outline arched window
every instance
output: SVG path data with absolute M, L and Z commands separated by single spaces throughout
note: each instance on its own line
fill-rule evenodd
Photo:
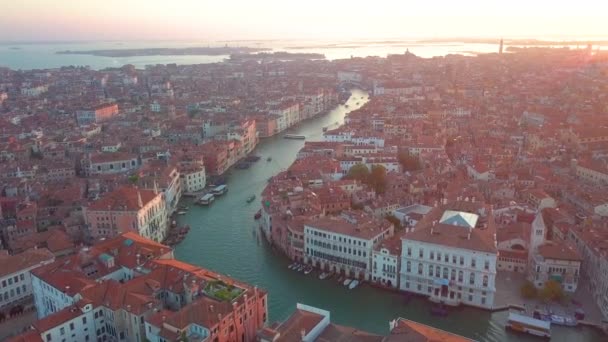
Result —
M 485 275 L 483 277 L 483 286 L 486 287 L 488 286 L 488 277 L 489 276 Z
M 429 265 L 429 276 L 433 276 L 433 265 Z
M 423 267 L 422 263 L 419 263 L 418 266 L 418 274 L 422 275 L 423 271 Z
M 456 276 L 456 272 L 453 268 L 451 271 L 450 278 L 453 282 L 455 280 Z
M 411 272 L 411 262 L 409 261 L 407 261 L 406 266 L 406 272 Z
M 458 280 L 459 282 L 463 282 L 463 272 L 461 269 L 458 273 Z

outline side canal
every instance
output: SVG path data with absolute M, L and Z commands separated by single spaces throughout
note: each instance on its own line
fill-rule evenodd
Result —
M 264 288 L 269 291 L 269 304 L 270 322 L 285 319 L 294 309 L 298 302 L 330 310 L 333 322 L 353 326 L 363 330 L 381 334 L 387 334 L 389 320 L 398 317 L 407 318 L 461 334 L 480 341 L 522 341 L 528 338 L 505 333 L 506 312 L 492 313 L 464 307 L 444 318 L 439 318 L 429 315 L 430 305 L 424 300 L 415 298 L 406 305 L 402 294 L 388 292 L 365 285 L 351 291 L 337 284 L 335 280 L 319 280 L 314 273 L 307 276 L 288 270 L 289 260 L 269 247 L 256 232 L 257 225 L 253 218 L 260 206 L 260 195 L 269 178 L 290 165 L 295 159 L 296 154 L 305 142 L 301 140 L 288 140 L 277 136 L 262 141 L 254 152 L 263 158 L 246 170 L 231 170 L 228 176 L 228 193 L 218 198 L 209 208 L 192 205 L 190 198 L 183 201 L 190 209 L 187 214 L 178 217 L 178 224 L 189 224 L 191 229 L 186 239 L 176 247 L 175 256 L 187 262 L 229 275 L 235 278 Z M 365 104 L 368 94 L 359 90 L 353 90 L 347 106 L 339 106 L 324 115 L 302 123 L 288 132 L 307 136 L 307 140 L 322 140 L 322 127 L 337 127 L 336 122 L 341 124 L 346 113 Z M 567 328 L 553 327 L 553 341 L 601 341 L 601 335 L 588 328 Z M 249 204 L 246 199 L 252 195 L 257 195 L 257 200 Z M 267 157 L 273 157 L 269 163 Z

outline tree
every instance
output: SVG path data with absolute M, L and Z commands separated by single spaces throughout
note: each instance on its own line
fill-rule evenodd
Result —
M 537 290 L 533 283 L 529 281 L 526 281 L 522 286 L 520 290 L 521 295 L 525 298 L 527 299 L 531 299 L 536 297 L 537 295 Z
M 346 177 L 348 179 L 353 179 L 358 180 L 364 183 L 368 183 L 370 173 L 366 165 L 362 164 L 357 164 L 350 168 L 350 169 Z
M 139 178 L 139 176 L 135 174 L 133 175 L 132 175 L 128 177 L 129 181 L 133 184 L 136 184 L 138 182 Z
M 401 223 L 399 219 L 393 215 L 388 215 L 384 218 L 393 224 L 396 230 L 401 228 Z
M 386 168 L 380 165 L 373 165 L 371 173 L 369 177 L 369 181 L 370 185 L 374 187 L 376 193 L 384 193 L 386 186 Z
M 398 155 L 398 159 L 400 163 L 405 171 L 414 171 L 419 170 L 423 167 L 422 166 L 418 157 L 419 156 L 412 155 L 406 150 L 404 151 L 400 151 Z
M 554 280 L 548 280 L 545 284 L 543 288 L 541 289 L 539 294 L 541 299 L 548 301 L 560 300 L 564 295 L 562 288 L 560 283 Z

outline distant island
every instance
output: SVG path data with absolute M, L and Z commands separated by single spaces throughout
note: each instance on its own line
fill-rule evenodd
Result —
M 69 54 L 90 55 L 108 57 L 123 57 L 146 56 L 188 55 L 204 55 L 213 56 L 237 54 L 244 54 L 267 51 L 272 49 L 264 48 L 236 47 L 226 47 L 199 47 L 177 48 L 152 48 L 130 49 L 117 49 L 95 50 L 82 50 L 76 51 L 68 50 L 55 52 L 58 54 Z
M 267 59 L 292 61 L 297 60 L 325 59 L 325 55 L 318 53 L 293 53 L 281 51 L 276 51 L 278 52 L 268 53 L 264 52 L 260 53 L 249 54 L 245 53 L 239 53 L 230 55 L 230 60 L 253 60 L 257 61 L 262 59 L 269 60 Z
M 585 45 L 589 44 L 597 46 L 603 46 L 608 45 L 608 41 L 604 40 L 591 40 L 587 41 L 579 40 L 565 40 L 561 41 L 555 40 L 522 39 L 521 39 L 504 39 L 503 43 L 509 45 L 532 46 L 562 46 Z M 418 43 L 458 43 L 481 44 L 497 44 L 500 38 L 493 39 L 489 38 L 438 38 L 436 39 L 419 40 Z

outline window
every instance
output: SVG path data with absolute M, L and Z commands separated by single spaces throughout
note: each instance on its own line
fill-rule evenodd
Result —
M 474 285 L 475 281 L 475 275 L 474 273 L 470 273 L 470 282 L 469 280 L 470 285 Z
M 458 281 L 461 282 L 463 281 L 463 272 L 461 269 L 458 273 Z
M 429 265 L 428 272 L 429 270 L 429 276 L 433 276 L 433 265 Z
M 430 253 L 430 259 L 433 260 L 434 260 L 434 253 L 432 250 Z
M 65 330 L 64 327 L 61 327 L 60 330 L 60 335 L 64 335 L 65 334 Z
M 477 259 L 473 258 L 471 260 L 471 267 L 474 268 L 476 267 L 476 260 Z
M 82 321 L 83 325 L 86 325 L 87 324 L 87 320 L 86 317 L 82 317 Z
M 70 330 L 74 330 L 74 323 L 71 323 L 69 324 Z
M 444 262 L 448 263 L 449 261 L 449 256 L 450 255 L 446 254 L 444 256 Z
M 462 256 L 460 256 L 460 265 L 464 265 L 464 257 Z
M 439 251 L 437 254 L 437 261 L 441 261 L 441 254 Z
M 484 268 L 485 270 L 489 270 L 489 262 L 487 259 L 484 263 Z
M 419 250 L 419 258 L 423 258 L 423 250 L 421 247 Z
M 407 250 L 407 256 L 410 257 L 411 257 L 411 247 L 408 247 Z
M 418 274 L 421 275 L 422 275 L 423 271 L 423 267 L 422 263 L 419 263 L 418 266 Z
M 23 282 L 24 278 L 24 274 L 20 274 L 19 278 L 20 276 L 20 280 L 22 280 Z
M 489 276 L 485 275 L 483 277 L 483 286 L 486 287 L 488 286 L 488 277 Z
M 411 262 L 409 261 L 407 261 L 406 266 L 406 272 L 411 272 Z

